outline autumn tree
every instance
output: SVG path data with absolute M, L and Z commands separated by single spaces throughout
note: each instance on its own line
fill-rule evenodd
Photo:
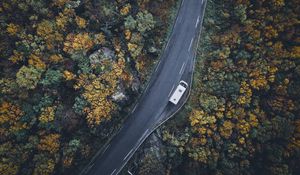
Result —
M 31 66 L 22 66 L 19 70 L 16 75 L 16 81 L 20 87 L 22 87 L 28 89 L 35 89 L 41 77 L 42 71 Z

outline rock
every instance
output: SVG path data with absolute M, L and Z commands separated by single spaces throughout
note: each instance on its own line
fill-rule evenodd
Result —
M 158 52 L 158 50 L 153 46 L 152 45 L 149 49 L 148 47 L 148 51 L 153 54 Z
M 114 51 L 113 51 L 106 47 L 103 47 L 93 53 L 89 56 L 90 62 L 92 64 L 98 64 L 102 61 L 110 59 L 114 59 L 115 58 L 115 54 Z
M 118 103 L 124 104 L 128 99 L 127 95 L 126 97 L 125 89 L 123 87 L 119 86 L 118 86 L 117 90 L 112 96 L 113 101 L 117 102 Z
M 131 88 L 133 92 L 138 92 L 140 88 L 141 84 L 139 79 L 138 78 L 134 78 L 134 80 L 133 80 Z

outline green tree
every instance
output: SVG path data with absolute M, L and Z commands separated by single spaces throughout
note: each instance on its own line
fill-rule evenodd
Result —
M 247 6 L 245 5 L 241 4 L 235 7 L 234 8 L 234 12 L 233 10 L 236 19 L 239 20 L 243 25 L 247 19 L 247 12 L 246 14 Z
M 17 84 L 21 87 L 23 87 L 27 89 L 35 89 L 41 77 L 42 71 L 31 66 L 27 67 L 28 66 L 22 66 L 19 70 L 16 75 L 16 80 Z
M 83 110 L 86 106 L 87 108 L 88 103 L 85 99 L 80 97 L 76 97 L 75 100 L 75 104 L 74 102 L 73 108 L 75 112 L 76 113 L 80 115 L 83 115 L 84 114 Z
M 131 16 L 129 16 L 125 18 L 125 22 L 124 25 L 125 23 L 125 28 L 131 30 L 135 29 L 137 24 L 136 20 L 130 15 Z
M 62 80 L 63 79 L 63 75 L 59 70 L 55 70 L 49 69 L 45 74 L 45 78 L 41 81 L 41 85 L 42 84 L 45 86 L 55 85 L 59 84 Z
M 155 22 L 153 17 L 152 14 L 147 11 L 142 11 L 144 12 L 139 12 L 137 15 L 136 19 L 137 23 L 137 30 L 143 34 L 145 34 L 146 31 L 149 31 L 153 29 L 155 25 Z

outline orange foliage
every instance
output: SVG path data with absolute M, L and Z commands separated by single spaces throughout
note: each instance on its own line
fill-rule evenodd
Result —
M 122 77 L 125 66 L 125 59 L 120 58 L 117 63 L 112 64 L 112 70 L 108 72 L 103 73 L 101 76 L 97 77 L 94 75 L 85 75 L 81 74 L 75 86 L 75 90 L 76 89 L 83 87 L 84 91 L 83 95 L 86 100 L 91 104 L 91 108 L 86 108 L 85 111 L 87 114 L 87 121 L 89 126 L 93 127 L 100 124 L 102 121 L 111 119 L 111 115 L 115 108 L 115 106 L 111 100 L 108 97 L 112 96 L 115 91 L 117 87 L 118 79 L 126 77 Z
M 79 34 L 68 34 L 64 43 L 64 51 L 71 54 L 72 53 L 76 51 L 81 51 L 86 52 L 90 49 L 91 49 L 94 43 L 92 39 L 91 38 L 88 33 L 81 33 Z
M 54 121 L 55 117 L 55 108 L 53 107 L 45 107 L 47 108 L 43 108 L 41 113 L 39 117 L 39 121 L 42 123 L 47 123 L 53 121 Z
M 223 124 L 221 128 L 220 126 L 220 135 L 227 139 L 229 139 L 233 131 L 234 125 L 230 120 L 226 120 Z
M 124 16 L 128 14 L 129 13 L 131 9 L 131 5 L 130 4 L 126 4 L 120 11 L 120 14 Z
M 70 2 L 70 0 L 54 0 L 53 5 L 60 7 L 64 7 L 66 3 Z
M 15 50 L 13 51 L 13 55 L 8 59 L 14 63 L 17 63 L 23 60 L 24 58 L 23 53 L 21 52 L 19 52 Z
M 49 61 L 53 63 L 58 63 L 64 60 L 63 59 L 63 58 L 60 54 L 56 55 L 58 54 L 53 54 L 55 55 L 51 55 L 49 58 Z
M 268 39 L 276 38 L 278 35 L 278 33 L 276 29 L 272 26 L 268 26 L 266 27 L 265 28 L 265 37 Z
M 57 153 L 59 149 L 60 145 L 60 135 L 58 134 L 48 134 L 50 135 L 46 135 L 42 136 L 42 137 L 38 145 L 38 149 L 42 151 L 47 151 L 51 153 L 52 154 Z
M 96 44 L 100 44 L 101 45 L 105 44 L 106 40 L 105 39 L 105 35 L 102 33 L 97 34 L 95 36 L 94 43 Z
M 37 25 L 37 34 L 43 38 L 46 42 L 46 45 L 48 49 L 53 49 L 56 43 L 63 41 L 63 35 L 59 33 L 56 29 L 56 26 L 52 22 L 45 20 L 43 21 Z
M 29 57 L 28 64 L 33 66 L 37 69 L 40 69 L 45 70 L 46 68 L 46 64 L 39 58 L 41 57 L 35 54 L 31 54 Z
M 79 28 L 85 28 L 87 24 L 86 25 L 86 20 L 85 19 L 78 16 L 76 16 L 75 20 Z
M 10 134 L 7 132 L 14 132 L 18 131 L 27 127 L 25 123 L 20 122 L 21 116 L 22 118 L 23 113 L 19 107 L 11 103 L 5 101 L 1 103 L 0 110 L 0 126 L 6 124 L 8 124 L 9 128 L 8 129 L 5 133 L 7 133 L 4 135 Z
M 300 59 L 300 46 L 295 46 L 292 48 L 291 55 L 294 59 L 295 58 Z
M 67 70 L 66 69 L 63 73 L 64 78 L 67 80 L 72 80 L 76 78 L 76 76 L 71 72 Z
M 20 26 L 16 25 L 17 24 L 10 23 L 9 25 L 8 23 L 7 29 L 6 29 L 10 36 L 11 35 L 16 35 L 20 30 Z

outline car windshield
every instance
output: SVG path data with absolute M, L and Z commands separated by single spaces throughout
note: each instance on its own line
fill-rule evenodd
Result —
M 187 85 L 185 83 L 181 82 L 180 81 L 180 85 L 186 88 L 187 88 Z

